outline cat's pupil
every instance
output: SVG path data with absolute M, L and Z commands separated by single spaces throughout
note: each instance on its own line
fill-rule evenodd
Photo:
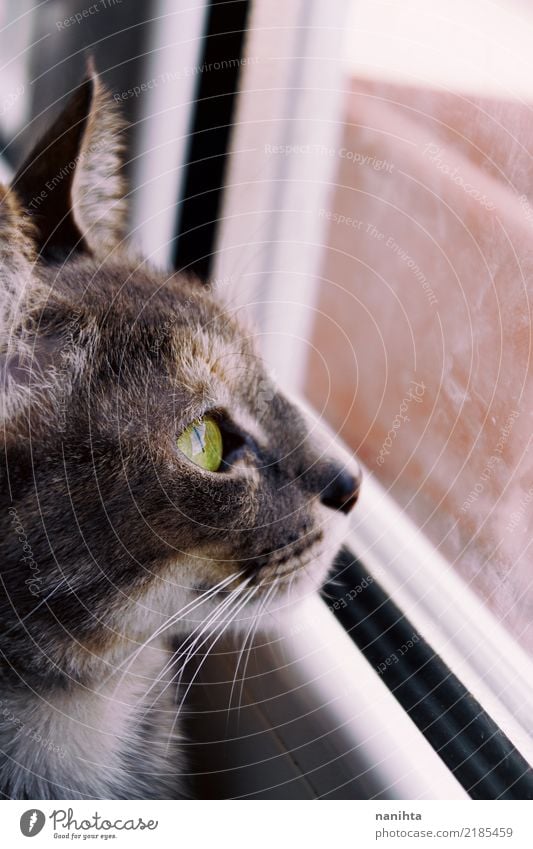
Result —
M 208 471 L 218 471 L 222 463 L 223 455 L 223 440 L 221 431 L 215 420 L 209 417 L 204 417 L 188 426 L 179 437 L 177 443 L 180 450 L 195 464 Z
M 205 453 L 206 449 L 205 436 L 205 423 L 201 423 L 193 426 L 192 431 L 192 437 L 195 444 L 194 445 L 193 450 L 195 454 L 200 452 Z

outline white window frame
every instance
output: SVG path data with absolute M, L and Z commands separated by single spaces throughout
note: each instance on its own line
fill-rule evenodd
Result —
M 154 15 L 151 23 L 146 70 L 146 84 L 150 86 L 143 99 L 143 113 L 135 137 L 135 148 L 132 152 L 134 196 L 132 206 L 131 234 L 151 263 L 162 268 L 171 268 L 174 246 L 173 240 L 177 216 L 176 199 L 182 195 L 191 118 L 203 48 L 203 34 L 206 24 L 209 0 L 158 0 L 154 4 Z M 169 76 L 168 51 L 176 52 L 175 76 Z

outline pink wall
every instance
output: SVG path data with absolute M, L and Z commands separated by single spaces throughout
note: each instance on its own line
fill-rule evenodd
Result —
M 327 240 L 314 342 L 318 350 L 311 363 L 308 394 L 406 509 L 527 648 L 533 651 L 533 574 L 529 544 L 533 522 L 533 459 L 528 452 L 532 432 L 533 388 L 530 377 L 531 339 L 530 297 L 533 289 L 533 165 L 529 151 L 533 140 L 533 116 L 529 106 L 354 81 L 348 99 L 343 139 L 337 152 L 338 172 L 327 209 L 320 211 L 326 223 Z

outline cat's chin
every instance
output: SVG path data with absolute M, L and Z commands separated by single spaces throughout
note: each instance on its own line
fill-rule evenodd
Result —
M 265 580 L 255 598 L 243 608 L 233 624 L 232 631 L 237 634 L 248 632 L 252 624 L 255 629 L 265 631 L 280 625 L 282 621 L 300 606 L 305 599 L 319 592 L 326 580 L 338 550 L 334 545 L 331 550 L 323 550 L 305 562 L 295 564 L 292 570 L 269 581 Z
M 264 607 L 267 612 L 270 608 L 270 599 L 273 607 L 279 606 L 296 605 L 306 596 L 318 592 L 326 581 L 334 561 L 344 541 L 346 533 L 346 523 L 342 521 L 331 523 L 335 526 L 328 529 L 327 534 L 321 533 L 316 536 L 315 540 L 303 548 L 295 555 L 284 559 L 282 563 L 276 562 L 263 566 L 250 582 L 258 587 L 257 597 L 252 600 L 253 606 Z

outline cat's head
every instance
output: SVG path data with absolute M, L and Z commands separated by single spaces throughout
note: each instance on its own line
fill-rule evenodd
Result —
M 248 608 L 283 604 L 319 587 L 339 546 L 345 516 L 358 498 L 359 476 L 356 464 L 335 446 L 330 436 L 275 387 L 255 351 L 253 338 L 200 282 L 179 274 L 164 275 L 139 262 L 124 248 L 124 192 L 120 175 L 121 123 L 95 74 L 90 74 L 2 194 L 0 208 L 2 469 L 3 485 L 0 611 L 4 631 L 3 648 L 13 660 L 41 670 L 47 662 L 76 670 L 120 644 L 135 646 L 173 615 L 177 628 L 190 629 L 195 621 L 246 616 Z

